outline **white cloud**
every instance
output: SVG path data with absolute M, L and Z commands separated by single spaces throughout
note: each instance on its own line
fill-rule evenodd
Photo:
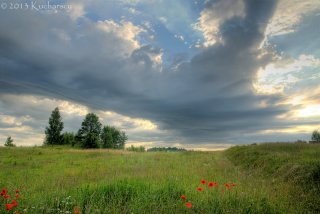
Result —
M 126 45 L 123 47 L 127 47 L 123 50 L 125 55 L 131 54 L 132 51 L 140 47 L 140 43 L 136 40 L 138 35 L 142 32 L 146 32 L 145 31 L 142 27 L 136 26 L 131 22 L 123 20 L 118 23 L 113 20 L 107 20 L 103 21 L 98 21 L 97 23 L 97 27 L 103 31 L 107 33 L 110 33 L 125 41 L 127 41 Z
M 71 9 L 69 13 L 73 21 L 74 20 L 75 20 L 79 18 L 80 17 L 81 17 L 86 14 L 85 9 L 84 4 L 83 4 L 79 2 L 72 2 L 71 5 Z
M 254 83 L 254 87 L 257 93 L 264 94 L 270 94 L 281 93 L 287 88 L 301 80 L 297 75 L 298 73 L 303 72 L 303 69 L 309 67 L 315 68 L 320 66 L 320 59 L 316 58 L 311 55 L 300 55 L 298 59 L 280 59 L 279 61 L 268 64 L 265 68 L 261 68 L 257 73 L 257 77 Z M 314 78 L 313 74 L 310 78 Z
M 175 34 L 174 37 L 182 41 L 184 41 L 185 40 L 183 36 L 181 35 L 179 35 Z
M 0 123 L 7 124 L 5 125 L 17 126 L 21 126 L 23 122 L 30 120 L 32 120 L 32 118 L 28 115 L 20 117 L 13 116 L 9 115 L 5 115 L 1 114 L 0 117 Z
M 304 16 L 313 12 L 320 12 L 320 1 L 316 0 L 281 0 L 278 4 L 275 12 L 267 27 L 266 32 L 266 36 L 272 36 L 285 34 L 293 32 L 298 24 L 299 24 Z
M 210 7 L 204 9 L 201 13 L 197 23 L 193 24 L 194 29 L 198 30 L 202 32 L 205 39 L 203 46 L 206 47 L 210 46 L 214 44 L 220 40 L 219 35 L 219 30 L 220 24 L 229 19 L 235 16 L 243 17 L 245 15 L 244 10 L 244 4 L 242 0 L 224 0 L 213 3 Z

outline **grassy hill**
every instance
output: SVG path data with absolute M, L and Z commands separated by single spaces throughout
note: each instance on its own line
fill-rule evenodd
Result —
M 259 179 L 267 179 L 270 185 L 270 187 L 275 189 L 275 192 L 286 192 L 288 199 L 293 205 L 301 210 L 317 213 L 320 213 L 320 145 L 310 144 L 271 143 L 267 144 L 246 146 L 239 146 L 231 148 L 225 152 L 227 156 L 233 163 L 241 168 L 247 175 L 251 175 L 259 177 Z M 283 183 L 282 186 L 277 185 L 274 187 L 274 183 Z
M 234 147 L 224 152 L 182 152 L 178 153 L 152 152 L 139 153 L 124 151 L 94 150 L 81 150 L 64 147 L 8 148 L 0 148 L 0 188 L 6 187 L 12 199 L 16 188 L 20 189 L 18 206 L 13 209 L 22 213 L 74 213 L 74 207 L 84 213 L 255 213 L 316 213 L 319 208 L 317 202 L 319 195 L 319 167 L 320 147 L 315 145 L 301 145 L 273 144 L 267 145 Z M 5 199 L 0 199 L 0 213 L 14 213 L 5 210 Z M 208 181 L 217 182 L 220 186 L 208 187 Z M 191 202 L 192 208 L 186 207 L 185 202 Z M 200 184 L 201 179 L 206 179 L 206 184 Z M 180 199 L 180 195 L 185 195 L 187 200 Z M 203 191 L 198 191 L 197 187 L 202 187 Z M 226 182 L 232 186 L 226 188 Z

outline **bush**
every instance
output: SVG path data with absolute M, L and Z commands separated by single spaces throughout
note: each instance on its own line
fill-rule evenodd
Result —
M 144 146 L 142 146 L 136 147 L 132 145 L 126 149 L 127 151 L 140 152 L 145 152 L 146 150 Z

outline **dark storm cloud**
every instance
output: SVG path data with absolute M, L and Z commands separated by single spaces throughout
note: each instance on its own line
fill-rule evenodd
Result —
M 266 25 L 274 10 L 277 1 L 269 0 L 246 0 L 245 5 L 245 17 L 232 17 L 221 24 L 220 29 L 223 42 L 205 49 L 194 57 L 188 62 L 177 63 L 175 69 L 165 68 L 161 71 L 152 56 L 162 53 L 161 49 L 147 45 L 135 50 L 128 56 L 121 55 L 128 45 L 125 40 L 113 32 L 103 32 L 96 27 L 94 23 L 84 18 L 80 18 L 77 22 L 72 21 L 67 15 L 59 14 L 45 15 L 40 13 L 5 11 L 0 14 L 0 48 L 0 76 L 0 93 L 36 94 L 65 99 L 81 103 L 94 109 L 109 110 L 133 117 L 141 117 L 154 121 L 162 129 L 171 131 L 173 136 L 165 139 L 169 141 L 178 137 L 187 143 L 227 141 L 236 143 L 238 134 L 258 131 L 276 126 L 275 116 L 288 111 L 283 107 L 276 107 L 272 105 L 283 98 L 275 96 L 258 96 L 253 92 L 252 83 L 257 69 L 269 62 L 271 56 L 256 58 L 260 53 L 258 47 L 264 37 L 264 32 Z M 269 103 L 268 107 L 261 107 L 260 102 Z

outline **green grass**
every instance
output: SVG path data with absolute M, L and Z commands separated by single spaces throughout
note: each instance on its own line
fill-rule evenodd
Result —
M 320 213 L 320 145 L 297 144 L 281 143 L 255 145 L 247 146 L 239 146 L 231 148 L 225 152 L 231 161 L 249 175 L 255 176 L 260 179 L 267 179 L 272 187 L 275 186 L 275 195 L 285 191 L 290 202 L 302 212 L 307 212 Z M 274 185 L 278 183 L 283 185 Z
M 304 191 L 305 185 L 310 186 L 304 179 L 314 178 L 315 185 L 318 181 L 318 174 L 313 171 L 318 165 L 317 159 L 320 155 L 318 147 L 294 145 L 290 147 L 269 146 L 258 146 L 236 147 L 224 152 L 182 152 L 178 153 L 150 152 L 139 153 L 124 151 L 92 150 L 81 150 L 64 147 L 8 148 L 0 148 L 0 188 L 7 187 L 10 193 L 18 187 L 21 191 L 21 198 L 17 210 L 21 211 L 25 209 L 29 213 L 67 213 L 77 206 L 84 213 L 250 213 L 316 213 L 316 206 L 307 206 L 313 196 L 319 196 L 318 192 L 311 191 Z M 303 176 L 298 180 L 304 184 L 293 186 L 291 180 L 303 167 L 296 171 L 290 171 L 289 163 L 295 166 L 304 163 L 312 168 L 312 172 L 309 177 Z M 201 179 L 218 182 L 220 187 L 209 189 L 205 187 L 203 192 L 196 191 Z M 291 195 L 295 192 L 299 194 L 307 194 L 304 203 L 293 203 Z M 194 204 L 192 209 L 187 208 L 179 197 L 183 194 Z M 226 182 L 238 184 L 233 191 L 225 190 L 224 186 Z M 3 201 L 0 206 L 0 213 L 6 213 Z M 261 155 L 266 159 L 260 161 Z M 304 158 L 298 158 L 302 153 Z M 263 171 L 261 166 L 265 167 Z

